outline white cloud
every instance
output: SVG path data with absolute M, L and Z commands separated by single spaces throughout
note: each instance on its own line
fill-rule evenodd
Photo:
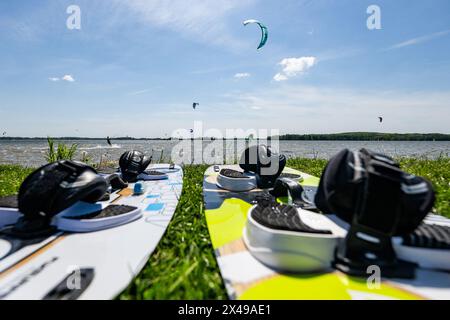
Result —
M 72 75 L 64 75 L 64 76 L 60 78 L 58 77 L 48 77 L 49 81 L 55 82 L 62 81 L 71 82 L 75 82 L 75 80 Z
M 234 76 L 234 78 L 240 79 L 245 78 L 247 78 L 251 76 L 251 74 L 249 73 L 236 73 Z
M 283 81 L 288 80 L 288 77 L 280 73 L 278 73 L 274 76 L 274 80 L 280 82 L 278 81 Z
M 68 82 L 75 82 L 75 80 L 72 75 L 64 75 L 61 79 Z
M 443 31 L 442 31 L 427 35 L 410 39 L 399 43 L 392 46 L 386 49 L 386 50 L 390 50 L 403 48 L 409 46 L 418 44 L 426 42 L 434 39 L 440 37 L 450 34 L 450 30 L 445 30 Z
M 308 69 L 312 68 L 317 62 L 317 58 L 310 56 L 308 57 L 290 58 L 286 58 L 282 60 L 279 64 L 283 68 L 281 72 L 276 74 L 274 77 L 274 81 L 283 81 L 287 80 L 292 77 L 305 73 Z
M 148 92 L 152 90 L 148 89 L 143 89 L 145 90 L 141 90 L 130 93 L 129 95 L 134 95 L 132 96 L 139 95 L 140 95 Z

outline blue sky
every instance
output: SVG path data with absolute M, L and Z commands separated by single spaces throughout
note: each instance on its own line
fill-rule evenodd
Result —
M 193 121 L 202 121 L 206 128 L 278 129 L 283 133 L 315 133 L 357 131 L 409 132 L 449 132 L 450 114 L 450 2 L 446 0 L 421 1 L 341 0 L 272 1 L 264 0 L 185 0 L 157 1 L 129 0 L 15 1 L 0 1 L 0 131 L 5 131 L 11 136 L 132 136 L 147 137 L 164 136 L 179 128 L 193 128 Z M 256 25 L 244 27 L 241 23 L 247 19 L 259 19 L 269 28 L 269 40 L 264 48 L 256 50 L 261 35 Z M 68 30 L 66 8 L 73 3 L 81 8 L 81 30 Z M 381 8 L 381 30 L 369 30 L 366 25 L 368 6 L 373 4 Z M 196 112 L 191 109 L 193 101 L 201 103 Z M 386 119 L 381 125 L 376 118 L 381 115 Z

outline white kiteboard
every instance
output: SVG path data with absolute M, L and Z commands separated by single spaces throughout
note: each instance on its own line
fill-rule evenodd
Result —
M 141 181 L 143 194 L 134 195 L 134 184 L 129 184 L 128 188 L 114 192 L 107 203 L 100 204 L 101 210 L 110 206 L 118 206 L 134 208 L 120 218 L 116 217 L 110 218 L 106 223 L 100 219 L 70 219 L 77 216 L 77 207 L 69 208 L 65 214 L 57 215 L 52 223 L 60 229 L 49 237 L 41 239 L 30 239 L 13 253 L 0 258 L 0 299 L 112 299 L 122 292 L 143 267 L 158 244 L 173 216 L 182 190 L 183 172 L 180 166 L 171 167 L 167 164 L 157 164 L 151 168 L 167 174 L 167 179 L 157 180 Z M 0 238 L 0 253 L 11 249 L 11 243 Z M 4 220 L 10 223 L 14 221 L 14 210 L 10 209 Z M 82 208 L 83 204 L 74 205 Z M 64 230 L 71 230 L 77 232 L 68 232 Z

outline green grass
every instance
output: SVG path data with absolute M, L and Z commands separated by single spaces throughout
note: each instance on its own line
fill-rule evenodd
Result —
M 442 156 L 435 160 L 405 158 L 400 160 L 401 167 L 407 172 L 424 177 L 431 181 L 436 192 L 436 202 L 433 211 L 442 215 L 450 218 L 450 158 Z
M 184 182 L 182 195 L 175 214 L 165 235 L 142 272 L 132 283 L 126 291 L 120 295 L 119 299 L 226 299 L 227 297 L 217 265 L 203 213 L 202 186 L 203 176 L 207 166 L 201 165 L 199 166 L 186 166 L 184 172 Z
M 48 136 L 47 141 L 48 145 L 48 149 L 45 156 L 46 161 L 50 163 L 53 162 L 61 160 L 72 160 L 77 150 L 78 146 L 77 144 L 73 144 L 69 146 L 64 143 L 58 143 L 58 144 L 55 150 L 55 147 L 54 140 Z
M 288 166 L 290 167 L 317 177 L 321 176 L 322 172 L 326 165 L 328 161 L 324 159 L 318 159 L 298 158 L 293 158 L 288 160 L 287 165 Z
M 0 165 L 0 197 L 10 195 L 17 193 L 20 185 L 25 178 L 34 170 L 18 166 L 12 165 Z
M 219 272 L 210 240 L 204 216 L 202 196 L 202 186 L 203 174 L 208 166 L 193 166 L 184 167 L 184 181 L 183 192 L 178 207 L 165 235 L 152 256 L 140 274 L 118 298 L 123 299 L 226 299 L 227 295 Z M 435 206 L 435 211 L 450 218 L 450 158 L 442 157 L 436 160 L 418 159 L 400 159 L 401 167 L 408 172 L 426 177 L 432 182 L 437 193 L 437 200 Z M 21 182 L 31 170 L 15 166 L 0 166 L 0 196 L 16 193 Z M 320 159 L 291 159 L 287 162 L 289 166 L 314 175 L 319 176 L 328 161 Z

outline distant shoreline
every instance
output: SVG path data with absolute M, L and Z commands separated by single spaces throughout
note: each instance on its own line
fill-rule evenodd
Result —
M 279 140 L 284 141 L 450 141 L 450 134 L 432 133 L 423 134 L 421 133 L 406 133 L 402 134 L 396 133 L 360 132 L 349 132 L 347 133 L 321 134 L 289 134 L 278 136 Z M 146 138 L 124 137 L 111 137 L 111 141 L 163 141 L 180 140 L 182 139 L 160 138 Z M 0 141 L 29 140 L 39 141 L 41 140 L 46 141 L 48 137 L 0 137 Z M 69 140 L 73 141 L 82 140 L 91 140 L 99 141 L 106 140 L 106 137 L 101 138 L 83 137 L 52 137 L 53 140 Z M 202 140 L 210 141 L 211 137 L 204 137 L 202 138 L 194 138 L 197 140 L 201 139 Z M 248 140 L 243 138 L 236 138 L 234 139 L 226 139 L 229 140 Z

